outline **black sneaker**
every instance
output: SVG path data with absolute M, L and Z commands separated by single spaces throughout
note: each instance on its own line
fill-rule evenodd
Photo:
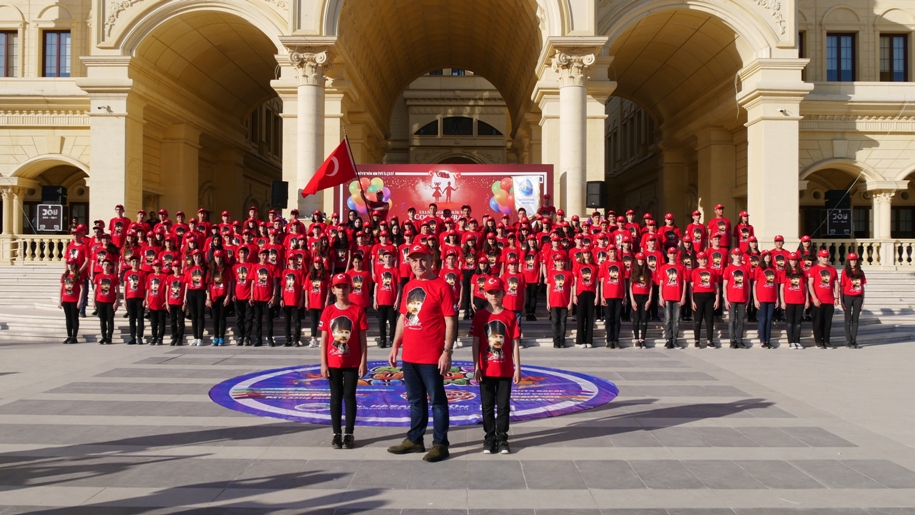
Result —
M 129 345 L 136 345 L 137 343 L 136 339 L 135 338 L 131 338 L 127 343 Z
M 509 445 L 507 441 L 504 441 L 499 443 L 498 448 L 499 454 L 510 454 L 511 452 Z
M 432 448 L 423 458 L 424 461 L 431 462 L 438 462 L 444 460 L 450 456 L 449 452 L 448 447 L 442 444 L 434 444 Z
M 493 454 L 497 452 L 497 448 L 495 444 L 495 442 L 487 441 L 484 440 L 483 448 L 482 453 L 485 454 Z
M 342 449 L 343 447 L 343 442 L 340 434 L 334 434 L 333 437 L 331 445 L 333 449 Z
M 349 434 L 345 434 L 343 438 L 343 449 L 353 449 L 354 447 L 354 439 L 353 435 Z
M 394 454 L 403 454 L 425 452 L 425 448 L 423 443 L 414 443 L 407 438 L 399 444 L 388 448 L 387 452 Z

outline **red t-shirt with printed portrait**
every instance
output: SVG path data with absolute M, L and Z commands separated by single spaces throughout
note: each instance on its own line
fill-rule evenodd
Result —
M 551 307 L 560 308 L 568 308 L 571 301 L 571 292 L 574 279 L 574 272 L 567 269 L 562 270 L 550 269 L 547 273 L 547 293 Z
M 620 261 L 607 261 L 601 265 L 599 276 L 602 287 L 602 294 L 605 299 L 623 299 L 626 295 L 625 282 L 626 274 L 625 265 Z
M 253 265 L 246 263 L 237 263 L 233 268 L 233 274 L 234 294 L 236 299 L 244 301 L 250 300 L 251 296 L 251 291 L 253 279 Z
M 252 276 L 251 297 L 254 302 L 269 302 L 274 298 L 275 288 L 275 282 L 277 278 L 276 270 L 272 264 L 261 264 L 251 264 Z
M 728 283 L 726 294 L 726 299 L 732 303 L 746 303 L 749 299 L 750 276 L 749 265 L 735 265 L 731 264 L 726 267 L 723 273 L 723 277 Z
M 708 268 L 714 271 L 717 275 L 721 276 L 725 268 L 729 262 L 727 249 L 721 246 L 718 249 L 710 248 L 706 251 L 708 256 Z
M 281 273 L 280 280 L 280 288 L 283 302 L 285 307 L 299 307 L 302 296 L 304 277 L 304 272 L 300 269 L 293 269 L 287 268 Z
M 148 309 L 155 311 L 161 311 L 167 308 L 166 300 L 167 281 L 170 275 L 161 274 L 148 274 L 146 278 L 146 297 Z
M 123 274 L 123 278 L 125 289 L 125 299 L 142 299 L 145 297 L 146 277 L 147 273 L 141 270 L 136 271 L 132 270 L 128 270 Z
M 540 271 L 541 263 L 539 253 L 535 251 L 529 251 L 524 253 L 523 258 L 523 262 L 520 262 L 520 269 L 524 277 L 527 284 L 540 284 Z
M 647 295 L 651 293 L 651 288 L 653 284 L 653 274 L 647 269 L 645 275 L 642 281 L 630 273 L 630 287 L 633 295 Z
M 81 297 L 81 290 L 85 276 L 78 272 L 74 274 L 67 273 L 62 276 L 61 281 L 61 302 L 79 302 Z
M 471 337 L 479 338 L 479 354 L 477 366 L 483 377 L 512 377 L 514 373 L 513 351 L 517 340 L 520 336 L 520 330 L 514 313 L 510 310 L 504 309 L 498 314 L 490 312 L 489 309 L 483 309 L 475 313 L 469 333 Z
M 346 272 L 352 280 L 353 286 L 349 298 L 350 302 L 355 305 L 359 306 L 367 309 L 370 305 L 373 282 L 369 270 L 356 271 L 352 268 Z
M 225 296 L 230 291 L 231 273 L 228 269 L 225 268 L 207 276 L 208 283 L 208 287 L 211 300 L 215 300 Z
M 439 277 L 444 280 L 448 284 L 452 291 L 452 295 L 457 299 L 460 291 L 462 276 L 462 271 L 458 268 L 444 268 L 439 273 Z
M 788 262 L 788 257 L 790 253 L 784 248 L 780 250 L 774 249 L 770 251 L 772 262 L 775 267 L 780 270 L 784 270 Z
M 860 275 L 856 277 L 851 277 L 847 274 L 843 273 L 840 284 L 841 285 L 843 294 L 847 296 L 858 296 L 863 295 L 863 287 L 867 282 L 864 273 L 860 271 Z
M 397 267 L 386 267 L 382 265 L 376 268 L 376 290 L 377 288 L 376 301 L 379 306 L 394 306 L 396 301 L 399 284 L 401 278 Z
M 686 273 L 684 267 L 678 264 L 668 264 L 661 265 L 656 275 L 660 290 L 661 298 L 666 302 L 680 302 L 686 283 L 685 279 Z
M 117 300 L 118 292 L 118 287 L 120 283 L 116 274 L 96 274 L 93 280 L 95 287 L 95 298 L 96 302 L 107 303 L 113 303 Z
M 189 267 L 185 273 L 187 289 L 194 291 L 207 289 L 206 276 L 206 270 L 203 266 L 193 265 Z
M 336 303 L 332 304 L 323 309 L 318 327 L 318 331 L 324 331 L 328 333 L 327 345 L 325 350 L 328 368 L 356 368 L 360 366 L 364 350 L 361 344 L 361 334 L 369 329 L 364 309 L 353 304 L 344 309 L 339 308 Z
M 599 267 L 594 263 L 586 264 L 582 263 L 575 266 L 574 275 L 576 295 L 585 292 L 596 292 L 597 285 L 599 280 Z
M 756 267 L 752 273 L 754 282 L 754 293 L 755 299 L 761 303 L 775 303 L 778 299 L 779 276 L 778 271 L 773 268 L 768 268 L 764 269 Z
M 800 275 L 796 277 L 788 277 L 787 272 L 783 272 L 780 276 L 781 283 L 784 284 L 784 303 L 789 304 L 802 305 L 806 303 L 807 299 L 807 274 L 802 271 Z
M 411 280 L 404 286 L 400 309 L 403 320 L 403 361 L 418 364 L 437 364 L 444 348 L 445 330 L 445 317 L 456 316 L 456 302 L 449 286 L 444 280 L 437 277 L 429 280 Z
M 167 292 L 166 294 L 168 306 L 179 306 L 184 305 L 186 285 L 186 279 L 184 275 L 173 275 L 166 276 Z
M 813 277 L 814 285 L 814 293 L 821 303 L 831 304 L 835 302 L 835 297 L 834 293 L 838 278 L 836 270 L 834 267 L 826 265 L 813 265 L 808 272 L 808 277 Z
M 727 248 L 731 246 L 731 239 L 732 229 L 730 220 L 721 216 L 720 218 L 714 218 L 708 222 L 708 231 L 710 235 L 712 235 L 719 232 L 722 233 L 719 245 Z
M 523 275 L 519 273 L 506 273 L 501 276 L 505 285 L 505 293 L 503 297 L 503 309 L 516 312 L 523 310 L 522 301 L 524 296 L 524 292 L 527 284 Z
M 718 277 L 716 273 L 711 269 L 707 267 L 703 267 L 694 269 L 691 274 L 691 281 L 693 289 L 693 293 L 714 293 L 716 290 L 716 285 Z
M 330 277 L 328 273 L 322 278 L 310 274 L 306 274 L 303 285 L 307 293 L 306 300 L 306 305 L 308 309 L 325 309 L 328 297 L 328 290 L 330 286 Z

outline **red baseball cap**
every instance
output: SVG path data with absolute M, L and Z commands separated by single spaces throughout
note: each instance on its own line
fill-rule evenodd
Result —
M 168 215 L 168 211 L 165 209 L 160 209 L 158 212 L 159 215 Z
M 829 257 L 830 255 L 828 250 L 826 249 L 821 249 L 818 253 L 817 255 L 820 257 Z
M 749 215 L 747 211 L 741 211 L 739 214 L 740 217 L 744 217 L 744 216 L 748 217 Z
M 226 217 L 230 216 L 230 212 L 226 210 L 227 211 L 222 211 L 221 216 Z
M 649 213 L 644 213 L 643 215 L 643 219 L 645 220 L 649 220 L 653 218 L 651 214 Z
M 669 247 L 667 250 L 667 254 L 675 254 L 677 251 L 676 247 Z
M 756 236 L 750 236 L 748 239 L 749 242 L 757 242 L 758 240 Z
M 804 242 L 809 242 L 811 241 L 811 237 L 809 235 L 805 235 L 801 237 L 801 241 Z
M 784 237 L 780 235 L 776 235 L 774 238 L 774 241 L 784 241 Z
M 696 259 L 707 259 L 707 253 L 703 251 L 701 251 L 696 254 Z
M 725 207 L 721 204 L 717 204 L 715 207 L 716 210 L 723 210 L 724 208 Z
M 631 209 L 630 209 L 626 211 L 625 215 L 635 214 L 635 211 Z
M 665 219 L 673 220 L 674 219 L 674 215 L 672 213 L 668 213 L 666 214 L 665 215 Z
M 332 282 L 332 286 L 337 287 L 335 286 L 344 285 L 352 287 L 352 281 L 349 275 L 342 273 L 334 275 Z
M 693 241 L 693 239 L 689 236 L 684 236 L 682 239 L 683 243 L 692 243 Z
M 742 253 L 740 249 L 736 247 L 732 249 L 731 254 L 734 255 L 741 255 Z
M 573 215 L 571 218 L 572 221 L 579 221 L 580 219 L 578 215 Z
M 412 257 L 415 255 L 431 255 L 431 251 L 428 246 L 418 243 L 411 246 L 407 258 Z
M 225 255 L 224 251 L 222 250 L 216 250 L 214 253 L 214 257 L 224 257 Z
M 635 255 L 636 259 L 640 259 L 643 260 L 646 258 L 646 254 L 642 252 L 640 252 Z
M 799 254 L 796 252 L 791 252 L 790 254 L 789 252 L 788 258 L 789 260 L 793 260 L 797 261 L 799 258 Z
M 847 255 L 847 260 L 858 260 L 859 258 L 859 257 L 856 253 L 852 252 Z
M 507 265 L 508 264 L 518 264 L 518 258 L 514 256 L 510 257 L 506 260 Z
M 562 216 L 564 215 L 564 211 L 562 209 L 558 209 L 556 212 L 557 215 Z
M 693 216 L 701 216 L 701 212 L 698 210 L 694 210 L 692 213 Z
M 484 291 L 504 291 L 504 283 L 501 278 L 497 277 L 489 277 L 485 282 L 484 287 Z

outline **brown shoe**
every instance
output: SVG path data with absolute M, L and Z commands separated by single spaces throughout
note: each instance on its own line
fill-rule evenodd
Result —
M 396 454 L 403 454 L 425 452 L 425 448 L 423 443 L 414 443 L 407 438 L 403 440 L 401 444 L 389 447 L 387 450 L 389 453 Z
M 441 461 L 449 457 L 450 455 L 448 447 L 442 444 L 434 444 L 431 450 L 424 456 L 423 460 L 429 462 L 436 462 Z

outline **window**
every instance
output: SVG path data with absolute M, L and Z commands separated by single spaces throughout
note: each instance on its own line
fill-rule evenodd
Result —
M 46 31 L 44 34 L 44 77 L 70 77 L 71 43 L 71 35 L 69 31 Z
M 18 33 L 15 31 L 2 31 L 0 34 L 0 77 L 15 77 L 17 68 L 18 58 Z
M 477 136 L 502 136 L 502 134 L 499 130 L 492 126 L 487 123 L 477 120 Z
M 259 131 L 260 127 L 259 118 L 259 108 L 255 108 L 250 115 L 248 122 L 248 130 L 249 142 L 256 146 L 260 143 L 260 135 Z
M 451 75 L 454 76 L 462 76 L 466 75 L 466 71 L 463 69 L 452 68 L 451 71 Z
M 274 139 L 272 145 L 273 154 L 278 157 L 282 155 L 282 118 L 279 114 L 273 113 L 273 135 Z
M 443 69 L 439 69 L 435 70 L 431 70 L 428 74 L 428 75 L 433 76 L 442 76 L 443 74 Z
M 907 81 L 907 35 L 903 34 L 880 34 L 880 81 L 893 82 L 903 82 Z
M 443 135 L 460 135 L 473 136 L 473 119 L 465 117 L 451 117 L 443 119 Z
M 798 58 L 807 58 L 806 45 L 806 34 L 803 30 L 798 33 L 797 46 L 798 44 Z M 802 80 L 806 82 L 806 66 L 802 71 Z
M 416 131 L 413 135 L 422 136 L 438 136 L 438 122 L 437 120 L 427 124 Z
M 849 82 L 855 80 L 855 34 L 827 34 L 827 81 L 834 81 Z

